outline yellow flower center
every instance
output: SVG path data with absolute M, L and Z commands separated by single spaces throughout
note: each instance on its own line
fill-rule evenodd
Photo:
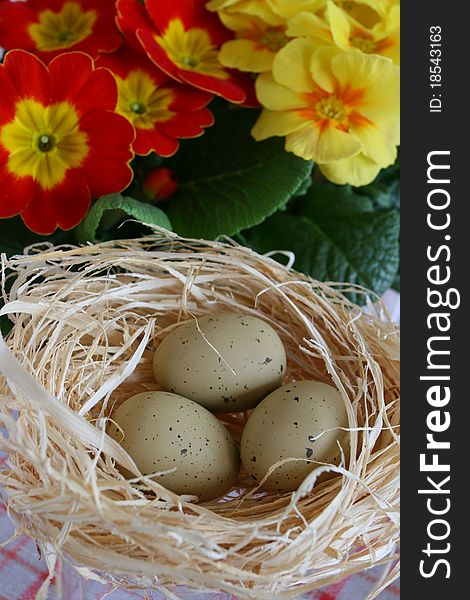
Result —
M 347 116 L 347 111 L 342 101 L 334 96 L 322 99 L 317 102 L 315 106 L 315 110 L 318 116 L 322 119 L 335 120 L 333 121 L 340 122 L 344 121 Z
M 50 132 L 43 132 L 38 134 L 36 142 L 37 149 L 41 152 L 49 152 L 53 150 L 56 146 L 57 141 L 55 136 Z
M 136 101 L 132 102 L 131 102 L 129 106 L 129 110 L 137 115 L 141 115 L 146 113 L 147 109 L 145 105 L 140 102 Z
M 373 39 L 361 36 L 354 36 L 350 38 L 350 44 L 365 53 L 374 53 L 376 49 L 376 44 Z
M 225 79 L 229 77 L 219 61 L 217 48 L 213 46 L 207 31 L 197 28 L 192 28 L 186 31 L 182 22 L 178 19 L 173 19 L 169 24 L 163 36 L 157 36 L 156 41 L 165 51 L 173 62 L 180 67 L 187 70 L 193 70 L 209 76 Z
M 276 52 L 286 45 L 289 40 L 285 33 L 285 27 L 280 28 L 271 28 L 266 30 L 263 35 L 261 39 L 262 44 L 272 51 Z
M 83 40 L 93 33 L 93 27 L 97 18 L 97 12 L 93 10 L 83 12 L 81 5 L 77 2 L 72 1 L 64 3 L 61 12 L 54 12 L 51 10 L 45 10 L 39 13 L 38 18 L 38 22 L 32 24 L 28 27 L 28 31 L 35 43 L 38 51 L 51 51 L 69 48 L 74 45 Z
M 31 98 L 17 102 L 14 119 L 0 128 L 0 143 L 9 153 L 7 167 L 10 172 L 18 177 L 31 177 L 45 189 L 51 189 L 63 180 L 68 169 L 79 167 L 88 153 L 87 135 L 79 129 L 79 118 L 74 107 L 66 102 L 45 106 Z
M 161 122 L 169 120 L 175 113 L 168 109 L 174 98 L 173 92 L 169 89 L 165 88 L 158 88 L 150 76 L 142 71 L 137 70 L 130 72 L 126 79 L 117 78 L 118 90 L 118 97 L 117 112 L 124 116 L 138 129 L 153 129 L 156 122 Z

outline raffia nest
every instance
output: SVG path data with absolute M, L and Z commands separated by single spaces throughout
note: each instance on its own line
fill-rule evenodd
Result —
M 19 531 L 33 537 L 46 554 L 64 556 L 86 574 L 113 582 L 118 587 L 159 589 L 175 599 L 175 585 L 187 585 L 199 589 L 226 591 L 242 598 L 265 599 L 291 597 L 336 581 L 368 567 L 396 560 L 399 520 L 399 347 L 398 330 L 380 303 L 365 312 L 347 300 L 341 291 L 365 292 L 357 287 L 322 284 L 231 242 L 211 242 L 182 239 L 163 230 L 147 238 L 80 247 L 30 248 L 26 255 L 2 260 L 5 305 L 1 311 L 15 323 L 5 343 L 0 339 L 0 424 L 8 433 L 0 438 L 0 449 L 9 454 L 0 471 L 0 485 L 6 490 L 8 510 Z M 264 493 L 241 474 L 237 485 L 225 499 L 200 504 L 192 497 L 177 496 L 154 481 L 141 476 L 125 451 L 105 434 L 106 420 L 116 403 L 140 391 L 158 389 L 152 374 L 152 355 L 156 345 L 178 322 L 215 311 L 240 311 L 262 317 L 277 330 L 285 345 L 288 359 L 287 380 L 316 379 L 338 387 L 347 404 L 351 434 L 349 458 L 339 466 L 325 465 L 312 472 L 294 493 Z M 248 414 L 233 414 L 220 416 L 238 440 Z M 371 598 L 399 575 L 395 561 Z M 115 467 L 118 462 L 136 474 L 134 481 L 127 481 Z M 334 477 L 316 482 L 323 471 L 334 472 Z

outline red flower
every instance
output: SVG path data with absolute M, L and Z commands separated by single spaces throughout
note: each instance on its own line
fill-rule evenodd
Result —
M 47 67 L 35 56 L 20 49 L 8 52 L 0 71 L 0 217 L 10 217 L 19 213 L 28 227 L 39 234 L 49 234 L 57 228 L 70 229 L 79 223 L 88 210 L 91 198 L 125 189 L 131 181 L 133 174 L 129 164 L 133 156 L 131 147 L 135 132 L 127 120 L 113 112 L 117 98 L 116 82 L 107 69 L 95 69 L 91 58 L 83 53 L 67 53 L 55 58 Z
M 206 107 L 213 97 L 210 93 L 176 83 L 142 54 L 125 45 L 113 55 L 103 55 L 96 64 L 110 68 L 115 74 L 119 92 L 116 111 L 127 118 L 136 128 L 136 138 L 133 145 L 135 153 L 143 156 L 153 151 L 162 156 L 171 156 L 176 152 L 179 146 L 178 138 L 190 138 L 202 135 L 205 127 L 213 124 L 212 114 Z
M 115 26 L 115 0 L 28 0 L 28 2 L 16 2 L 6 1 L 0 3 L 0 46 L 9 49 L 21 48 L 33 52 L 47 62 L 62 52 L 70 50 L 86 52 L 95 58 L 102 52 L 112 52 L 120 46 L 122 39 Z
M 150 171 L 145 178 L 143 185 L 143 191 L 148 198 L 154 200 L 165 200 L 171 198 L 177 190 L 179 186 L 174 171 L 166 167 L 160 167 Z
M 117 5 L 118 16 L 117 23 L 121 31 L 136 49 L 144 50 L 151 60 L 170 76 L 176 80 L 221 96 L 232 102 L 241 103 L 247 98 L 244 83 L 239 76 L 222 66 L 218 59 L 220 45 L 232 38 L 233 34 L 224 27 L 215 13 L 211 13 L 205 9 L 205 0 L 146 0 L 142 3 L 137 0 L 118 0 Z

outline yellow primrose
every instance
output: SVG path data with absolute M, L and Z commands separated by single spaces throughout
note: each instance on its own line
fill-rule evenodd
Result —
M 298 37 L 308 37 L 313 39 L 318 45 L 329 44 L 335 44 L 330 25 L 325 19 L 325 15 L 319 16 L 321 15 L 309 12 L 299 12 L 290 19 L 288 21 L 285 34 L 291 38 Z
M 350 158 L 331 162 L 331 163 L 319 165 L 320 170 L 325 177 L 330 181 L 339 185 L 348 185 L 359 186 L 366 185 L 374 181 L 378 175 L 382 167 L 373 160 L 367 157 L 362 152 Z M 395 152 L 393 163 L 395 161 L 397 153 Z
M 224 43 L 219 54 L 219 60 L 224 66 L 250 72 L 258 73 L 270 70 L 276 53 L 290 40 L 285 33 L 286 27 L 283 19 L 273 13 L 268 22 L 256 16 L 242 13 L 227 13 L 222 11 L 218 14 L 225 26 L 235 32 L 235 39 Z
M 399 5 L 400 0 L 359 0 L 355 1 L 349 0 L 335 0 L 336 4 L 354 19 L 365 27 L 369 28 L 373 27 L 381 21 L 385 16 L 390 8 L 394 5 Z
M 320 10 L 325 6 L 326 0 L 266 0 L 272 10 L 284 18 L 288 19 L 300 12 L 306 11 L 314 13 Z
M 379 56 L 354 52 L 342 52 L 334 46 L 319 46 L 310 38 L 299 38 L 289 42 L 274 58 L 272 73 L 261 73 L 256 82 L 257 96 L 264 109 L 252 131 L 254 138 L 259 141 L 274 136 L 286 136 L 285 149 L 300 157 L 317 162 L 330 180 L 357 186 L 369 184 L 381 169 L 394 163 L 399 139 L 399 68 L 390 61 Z
M 222 20 L 225 15 L 234 14 L 232 13 L 249 15 L 260 19 L 267 23 L 271 23 L 272 19 L 279 19 L 279 15 L 274 12 L 267 0 L 211 0 L 206 6 L 207 9 L 214 12 L 218 12 Z
M 333 43 L 342 49 L 382 55 L 392 59 L 398 65 L 400 60 L 400 9 L 398 5 L 391 8 L 386 14 L 383 20 L 380 20 L 371 30 L 366 28 L 331 1 L 329 0 L 325 13 L 326 21 L 311 13 L 299 13 L 290 20 L 287 30 L 287 34 L 292 37 L 308 36 L 327 43 Z
M 315 12 L 322 9 L 325 6 L 326 0 L 210 0 L 205 7 L 211 11 L 222 11 L 231 13 L 235 12 L 249 14 L 261 18 L 269 23 L 269 16 L 273 13 L 285 20 L 302 11 Z
M 345 50 L 354 49 L 367 53 L 378 54 L 391 58 L 396 64 L 400 64 L 400 5 L 392 6 L 380 21 L 369 30 L 329 1 L 327 11 L 332 35 L 336 45 Z
M 218 11 L 224 9 L 231 8 L 244 3 L 246 0 L 211 0 L 206 4 L 206 8 L 211 11 Z

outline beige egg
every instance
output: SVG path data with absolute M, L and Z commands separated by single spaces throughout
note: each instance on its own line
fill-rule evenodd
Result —
M 290 458 L 299 458 L 308 460 L 287 462 L 274 471 L 263 485 L 266 489 L 280 491 L 294 491 L 307 475 L 321 463 L 339 465 L 341 454 L 338 441 L 346 454 L 349 436 L 342 428 L 348 428 L 347 412 L 341 395 L 334 387 L 323 383 L 311 381 L 299 381 L 295 383 L 286 384 L 268 395 L 256 408 L 251 415 L 244 429 L 241 442 L 241 458 L 247 473 L 256 481 L 261 481 L 272 465 L 283 459 Z
M 182 395 L 195 401 L 214 412 L 232 412 L 246 410 L 252 408 L 269 393 L 281 385 L 286 367 L 286 359 L 285 350 L 281 340 L 273 328 L 261 319 L 247 315 L 232 313 L 221 313 L 205 316 L 185 322 L 173 330 L 159 345 L 154 357 L 154 374 L 157 381 L 163 389 Z
M 144 392 L 133 396 L 125 401 L 111 416 L 124 432 L 124 440 L 120 430 L 112 423 L 107 432 L 122 445 L 133 459 L 143 474 L 147 475 L 155 472 L 176 469 L 176 471 L 154 479 L 175 493 L 198 496 L 200 500 L 207 500 L 223 495 L 236 481 L 240 465 L 238 449 L 230 433 L 218 419 L 203 407 L 183 397 L 168 392 Z

